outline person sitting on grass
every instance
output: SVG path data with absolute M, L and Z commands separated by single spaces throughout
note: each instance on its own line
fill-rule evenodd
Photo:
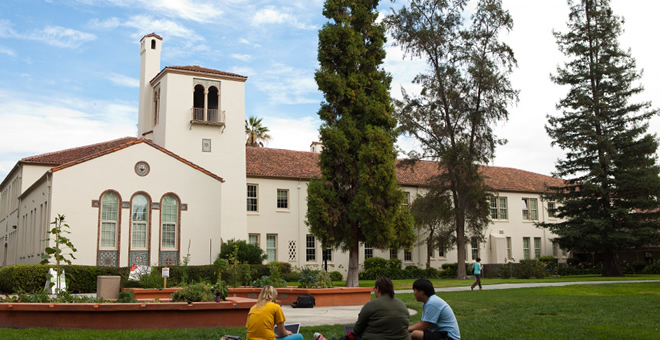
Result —
M 376 298 L 366 303 L 361 310 L 352 332 L 341 338 L 343 340 L 410 340 L 410 335 L 408 331 L 410 313 L 404 303 L 400 300 L 394 297 L 394 289 L 392 281 L 386 277 L 382 277 L 375 281 L 374 294 Z M 318 332 L 315 340 L 322 339 L 326 339 Z M 336 337 L 329 340 L 336 340 Z
M 284 324 L 285 318 L 281 307 L 276 303 L 277 297 L 277 291 L 273 286 L 265 285 L 262 290 L 255 305 L 250 308 L 246 324 L 248 340 L 273 340 L 277 339 L 288 340 L 303 340 L 302 334 L 295 334 L 285 329 Z M 274 329 L 275 324 L 279 334 L 276 335 Z
M 412 340 L 460 340 L 460 333 L 457 321 L 453 311 L 449 305 L 442 299 L 435 295 L 435 291 L 431 281 L 424 279 L 418 279 L 413 284 L 413 293 L 417 301 L 423 302 L 422 316 L 420 322 L 408 327 Z

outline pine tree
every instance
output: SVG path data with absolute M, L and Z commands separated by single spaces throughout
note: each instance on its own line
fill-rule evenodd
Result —
M 320 66 L 315 75 L 315 79 L 325 98 L 319 111 L 321 121 L 320 136 L 323 147 L 320 157 L 321 178 L 312 180 L 308 188 L 308 204 L 307 221 L 312 233 L 321 240 L 323 247 L 341 248 L 349 251 L 347 286 L 358 286 L 358 259 L 360 242 L 369 244 L 378 249 L 397 248 L 412 248 L 415 239 L 411 214 L 401 204 L 405 196 L 397 186 L 395 168 L 396 153 L 393 146 L 396 136 L 395 129 L 397 122 L 392 116 L 393 109 L 389 92 L 391 76 L 380 68 L 386 55 L 383 46 L 385 39 L 385 27 L 381 24 L 376 24 L 378 0 L 326 0 L 323 13 L 330 20 L 319 32 L 318 58 Z
M 548 117 L 549 121 L 546 129 L 555 144 L 566 150 L 566 157 L 556 163 L 556 175 L 566 180 L 566 186 L 554 188 L 553 193 L 545 198 L 559 203 L 558 216 L 564 219 L 561 223 L 553 224 L 546 223 L 540 224 L 556 234 L 559 245 L 567 250 L 600 254 L 603 259 L 603 276 L 619 276 L 623 274 L 615 255 L 617 251 L 658 243 L 660 239 L 659 207 L 660 179 L 655 153 L 658 146 L 656 139 L 646 133 L 649 119 L 658 113 L 649 102 L 630 103 L 632 97 L 643 91 L 642 85 L 634 85 L 641 77 L 631 53 L 620 48 L 618 39 L 622 32 L 623 20 L 612 13 L 608 0 L 581 0 L 576 3 L 568 1 L 571 8 L 567 33 L 554 32 L 560 50 L 569 58 L 551 79 L 558 84 L 570 86 L 570 90 L 557 106 L 562 111 L 561 115 Z
M 430 159 L 438 161 L 440 175 L 436 178 L 432 190 L 450 194 L 452 204 L 453 227 L 457 246 L 458 267 L 457 278 L 465 279 L 465 250 L 466 234 L 483 239 L 483 231 L 489 222 L 489 191 L 480 172 L 480 165 L 488 163 L 493 158 L 496 145 L 505 143 L 494 135 L 490 124 L 508 119 L 508 105 L 517 101 L 518 92 L 512 89 L 508 77 L 516 63 L 513 53 L 509 46 L 499 41 L 499 32 L 512 30 L 513 22 L 508 12 L 503 10 L 501 0 L 480 0 L 469 25 L 464 24 L 466 0 L 411 0 L 409 6 L 393 12 L 386 21 L 398 45 L 402 47 L 407 54 L 424 59 L 430 69 L 413 80 L 423 88 L 418 96 L 408 95 L 404 90 L 403 101 L 397 103 L 396 116 L 401 124 L 401 129 L 421 143 L 421 153 L 410 152 L 411 159 Z

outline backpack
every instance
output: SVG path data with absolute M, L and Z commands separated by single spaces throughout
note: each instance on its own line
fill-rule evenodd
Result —
M 291 303 L 291 307 L 296 308 L 313 308 L 315 305 L 315 298 L 311 295 L 305 295 L 303 296 L 298 296 L 297 300 L 296 301 Z

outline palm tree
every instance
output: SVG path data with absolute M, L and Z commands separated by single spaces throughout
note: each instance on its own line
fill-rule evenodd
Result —
M 270 130 L 266 127 L 261 125 L 262 118 L 252 117 L 247 118 L 245 122 L 246 146 L 262 147 L 264 146 L 264 142 L 268 142 L 271 138 L 271 136 L 267 134 Z

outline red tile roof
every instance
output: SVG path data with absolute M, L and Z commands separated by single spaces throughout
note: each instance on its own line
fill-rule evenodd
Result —
M 151 33 L 146 35 L 141 39 L 141 40 L 148 37 L 154 37 L 162 41 L 163 39 L 163 38 L 159 36 L 159 35 L 154 32 Z
M 247 80 L 248 77 L 243 75 L 206 68 L 195 65 L 190 66 L 167 66 L 156 75 L 153 79 L 158 78 L 161 74 L 165 73 L 170 70 L 188 71 L 191 72 L 208 74 L 217 75 L 235 78 L 239 78 L 242 80 Z
M 276 178 L 309 179 L 313 177 L 320 177 L 321 173 L 318 164 L 318 153 L 253 147 L 246 147 L 246 176 Z M 546 191 L 546 185 L 560 185 L 564 182 L 561 179 L 517 169 L 489 166 L 481 166 L 482 172 L 486 180 L 486 184 L 495 190 L 502 191 L 542 193 Z M 411 167 L 397 167 L 397 180 L 400 185 L 413 186 L 426 186 L 430 178 L 440 173 L 436 162 L 428 161 L 420 161 Z
M 222 182 L 225 182 L 221 177 L 177 155 L 166 149 L 161 147 L 149 140 L 132 137 L 126 137 L 115 140 L 69 149 L 24 158 L 19 162 L 29 164 L 36 164 L 53 165 L 51 171 L 55 172 L 84 162 L 140 143 L 145 143 L 159 150 L 201 172 Z

